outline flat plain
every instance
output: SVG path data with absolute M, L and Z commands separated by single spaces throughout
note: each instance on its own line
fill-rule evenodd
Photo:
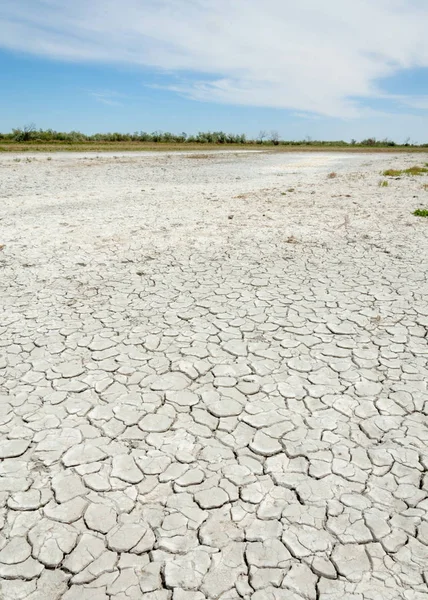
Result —
M 412 215 L 415 210 L 428 207 L 427 176 L 382 177 L 381 172 L 428 162 L 428 154 L 233 153 L 209 154 L 0 154 L 0 599 L 11 600 L 422 600 L 428 599 L 428 219 Z

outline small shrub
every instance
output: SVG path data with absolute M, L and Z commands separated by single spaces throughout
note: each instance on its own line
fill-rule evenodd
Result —
M 379 187 L 388 187 L 389 185 L 388 181 L 386 180 L 382 180 L 384 181 L 379 181 Z
M 402 175 L 415 176 L 420 176 L 424 174 L 428 173 L 428 166 L 421 167 L 416 165 L 405 169 L 398 170 L 394 169 L 388 169 L 383 172 L 382 175 L 388 177 L 397 177 Z
M 416 209 L 413 213 L 414 216 L 423 217 L 428 217 L 428 209 Z
M 415 175 L 419 176 L 428 173 L 428 167 L 423 167 L 415 166 L 407 169 L 403 171 L 405 174 L 410 175 Z
M 392 169 L 388 169 L 384 171 L 383 171 L 382 175 L 386 177 L 396 177 L 402 175 L 403 171 L 401 170 Z
M 337 173 L 336 172 L 333 172 L 329 173 L 327 177 L 330 179 L 336 178 L 337 177 Z

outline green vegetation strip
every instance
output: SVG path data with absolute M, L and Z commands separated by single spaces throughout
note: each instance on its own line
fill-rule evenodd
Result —
M 398 177 L 403 175 L 414 176 L 419 176 L 428 173 L 428 163 L 425 163 L 425 165 L 421 167 L 422 166 L 413 166 L 406 169 L 397 170 L 395 169 L 388 169 L 383 171 L 382 175 L 386 177 Z
M 423 217 L 428 217 L 428 209 L 416 209 L 413 213 L 414 216 Z
M 220 144 L 172 143 L 116 142 L 85 142 L 81 143 L 57 142 L 35 142 L 23 143 L 9 142 L 5 143 L 0 141 L 0 152 L 13 152 L 17 153 L 28 152 L 36 153 L 41 152 L 89 152 L 93 153 L 110 152 L 173 152 L 180 151 L 193 152 L 224 150 L 255 150 L 265 152 L 330 152 L 353 153 L 390 153 L 399 152 L 412 153 L 427 152 L 427 147 L 373 147 L 353 146 L 301 145 L 296 144 L 290 145 L 274 145 L 250 143 L 244 145 L 234 144 Z
M 428 150 L 428 143 L 400 145 L 389 139 L 379 140 L 373 137 L 357 141 L 346 142 L 342 140 L 331 141 L 304 139 L 306 140 L 285 140 L 280 138 L 277 131 L 260 131 L 256 137 L 249 138 L 244 134 L 236 134 L 219 131 L 200 132 L 194 135 L 183 132 L 178 134 L 163 131 L 125 133 L 113 132 L 88 135 L 78 131 L 60 132 L 50 129 L 37 129 L 33 123 L 21 128 L 14 129 L 8 133 L 0 133 L 0 151 L 89 151 L 168 150 L 215 149 L 223 147 L 233 148 L 237 147 L 254 148 L 269 150 L 291 151 L 297 148 L 301 151 L 313 151 L 392 152 L 396 151 L 423 152 Z

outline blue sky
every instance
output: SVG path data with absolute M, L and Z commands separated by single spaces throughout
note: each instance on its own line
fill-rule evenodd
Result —
M 0 131 L 7 131 L 33 121 L 37 127 L 88 132 L 154 130 L 193 133 L 202 130 L 223 130 L 257 135 L 260 130 L 277 130 L 284 139 L 360 139 L 371 136 L 428 143 L 428 44 L 426 32 L 428 4 L 425 0 L 313 0 L 233 0 L 124 0 L 2 0 L 0 7 Z

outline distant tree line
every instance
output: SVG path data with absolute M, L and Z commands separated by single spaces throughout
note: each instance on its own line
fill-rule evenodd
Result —
M 52 129 L 38 129 L 31 123 L 23 127 L 14 129 L 9 133 L 0 133 L 0 142 L 53 143 L 62 143 L 121 142 L 176 143 L 203 144 L 237 144 L 241 145 L 250 144 L 270 145 L 307 146 L 324 146 L 345 147 L 349 146 L 372 147 L 386 147 L 399 146 L 428 147 L 428 143 L 424 144 L 414 144 L 408 139 L 401 145 L 389 139 L 378 140 L 374 137 L 359 141 L 353 140 L 346 142 L 342 140 L 332 141 L 313 140 L 308 137 L 303 140 L 287 140 L 281 139 L 277 131 L 260 131 L 256 138 L 249 138 L 244 134 L 234 134 L 217 131 L 200 132 L 195 135 L 189 135 L 184 132 L 179 134 L 163 131 L 124 133 L 115 132 L 109 133 L 99 133 L 88 135 L 77 131 L 65 132 L 59 132 Z

